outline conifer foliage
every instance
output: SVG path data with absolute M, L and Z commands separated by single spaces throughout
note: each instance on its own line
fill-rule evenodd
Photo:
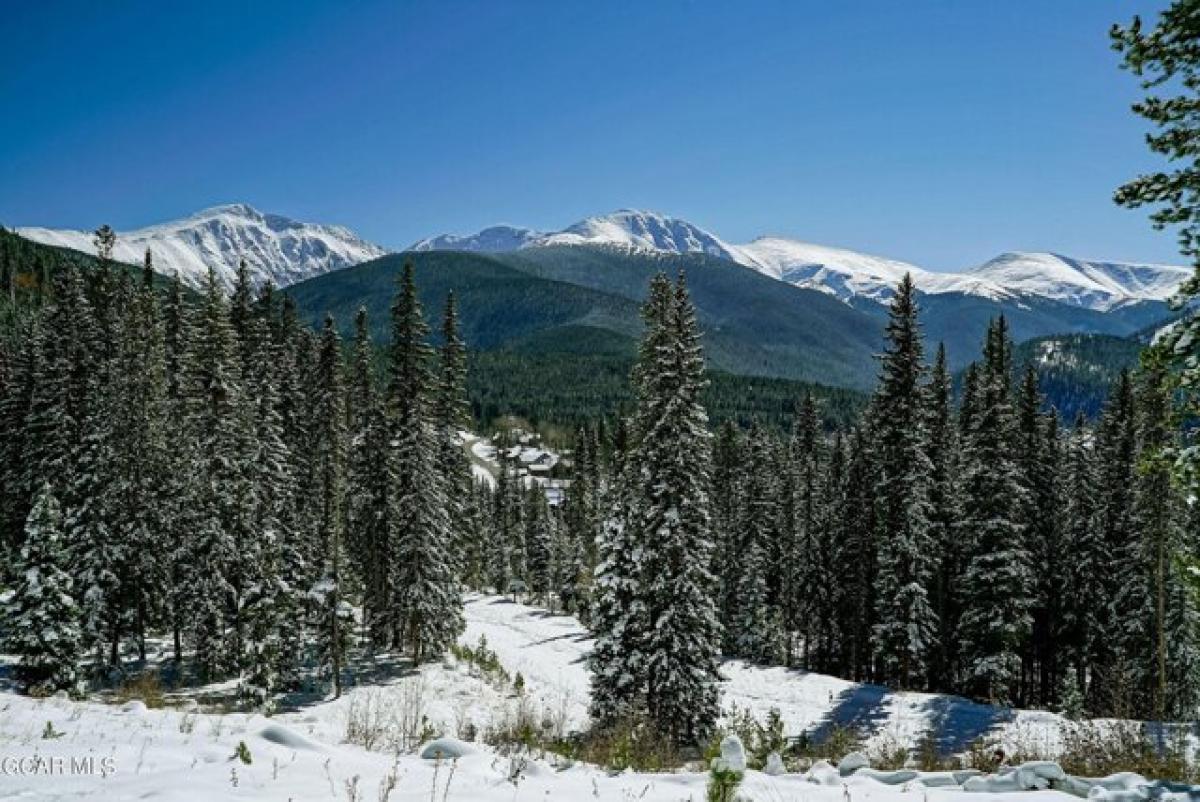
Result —
M 73 690 L 145 658 L 148 633 L 171 633 L 178 669 L 186 680 L 240 679 L 240 696 L 249 706 L 269 710 L 280 691 L 307 686 L 340 691 L 358 642 L 354 607 L 362 607 L 368 646 L 400 646 L 415 660 L 437 659 L 462 631 L 459 554 L 472 521 L 447 499 L 469 496 L 469 473 L 456 434 L 467 423 L 463 384 L 465 357 L 452 302 L 447 306 L 446 347 L 438 365 L 432 357 L 411 268 L 405 270 L 396 306 L 394 341 L 386 378 L 378 375 L 364 315 L 352 351 L 345 353 L 332 317 L 317 335 L 297 318 L 294 305 L 267 286 L 254 291 L 244 264 L 229 296 L 212 273 L 202 291 L 189 295 L 176 280 L 164 291 L 149 253 L 140 276 L 111 262 L 116 235 L 105 227 L 95 237 L 100 258 L 93 270 L 66 263 L 21 324 L 0 334 L 0 412 L 5 458 L 1 467 L 5 608 L 0 640 L 21 659 L 21 677 L 32 691 Z
M 593 713 L 602 724 L 611 724 L 625 715 L 647 720 L 656 731 L 680 743 L 697 743 L 713 728 L 718 710 L 716 661 L 721 635 L 715 604 L 716 583 L 710 569 L 713 548 L 708 496 L 710 448 L 706 414 L 698 399 L 704 384 L 703 359 L 694 312 L 682 275 L 675 286 L 662 274 L 654 279 L 643 313 L 646 329 L 633 379 L 638 399 L 624 472 L 613 498 L 598 571 L 598 589 L 593 621 L 597 644 L 591 662 L 593 677 Z

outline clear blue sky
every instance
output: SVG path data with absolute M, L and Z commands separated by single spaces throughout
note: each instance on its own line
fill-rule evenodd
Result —
M 802 2 L 581 2 L 256 2 L 28 2 L 7 4 L 0 60 L 0 221 L 7 225 L 134 228 L 232 200 L 308 220 L 343 223 L 385 246 L 402 247 L 422 236 L 506 222 L 550 229 L 620 207 L 648 208 L 685 217 L 736 243 L 769 232 L 906 259 L 937 269 L 958 269 L 1012 249 L 1042 249 L 1089 257 L 1176 261 L 1173 235 L 1151 231 L 1143 212 L 1117 209 L 1110 200 L 1115 185 L 1156 163 L 1143 145 L 1144 125 L 1127 110 L 1137 87 L 1108 46 L 1108 27 L 1139 12 L 1150 17 L 1164 4 L 1107 0 Z

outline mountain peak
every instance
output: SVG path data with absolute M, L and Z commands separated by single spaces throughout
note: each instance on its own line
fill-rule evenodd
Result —
M 264 213 L 245 203 L 232 203 L 206 208 L 181 219 L 126 232 L 118 232 L 114 258 L 138 264 L 148 248 L 160 273 L 177 272 L 183 281 L 192 286 L 201 286 L 211 267 L 225 286 L 232 286 L 239 261 L 245 259 L 255 284 L 270 282 L 282 286 L 385 255 L 387 250 L 363 240 L 347 228 L 300 222 L 281 215 Z M 32 240 L 91 253 L 95 252 L 92 232 L 19 227 L 16 232 Z

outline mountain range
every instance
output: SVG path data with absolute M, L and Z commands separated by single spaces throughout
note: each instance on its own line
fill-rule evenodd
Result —
M 1043 252 L 1007 252 L 981 265 L 956 273 L 930 271 L 903 261 L 775 236 L 760 237 L 746 244 L 732 244 L 688 221 L 647 211 L 621 210 L 608 215 L 587 218 L 555 233 L 508 226 L 489 227 L 473 235 L 442 235 L 413 242 L 412 251 L 451 250 L 498 252 L 561 245 L 587 245 L 673 253 L 699 253 L 729 260 L 795 286 L 820 290 L 847 302 L 860 299 L 885 302 L 904 273 L 911 274 L 917 287 L 926 294 L 959 293 L 998 300 L 1039 297 L 1100 311 L 1131 303 L 1166 300 L 1191 272 L 1188 268 L 1166 265 L 1087 260 Z
M 1102 312 L 1145 301 L 1165 301 L 1192 271 L 1178 266 L 1091 260 L 1043 252 L 1010 252 L 958 273 L 931 271 L 909 262 L 776 236 L 763 236 L 745 244 L 733 244 L 686 220 L 651 212 L 625 209 L 606 215 L 589 217 L 558 231 L 549 232 L 514 226 L 493 226 L 469 235 L 443 234 L 414 242 L 408 250 L 419 252 L 440 250 L 497 253 L 556 246 L 588 246 L 657 253 L 700 254 L 733 262 L 794 286 L 821 291 L 848 303 L 887 301 L 903 273 L 911 274 L 919 290 L 928 295 L 955 294 L 998 300 L 1046 299 Z M 118 234 L 117 259 L 138 263 L 148 247 L 163 272 L 177 271 L 189 285 L 200 286 L 210 266 L 225 285 L 231 283 L 240 259 L 245 259 L 255 282 L 271 281 L 280 287 L 383 256 L 389 250 L 366 241 L 345 227 L 301 222 L 238 203 L 210 208 L 176 221 Z M 91 232 L 29 227 L 16 229 L 22 236 L 40 242 L 94 253 Z

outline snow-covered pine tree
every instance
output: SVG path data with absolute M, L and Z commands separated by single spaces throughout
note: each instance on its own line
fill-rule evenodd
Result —
M 639 355 L 631 377 L 639 402 L 637 417 L 630 426 L 629 444 L 611 478 L 606 496 L 606 515 L 597 544 L 598 558 L 589 624 L 595 640 L 588 664 L 591 675 L 590 715 L 600 729 L 647 719 L 648 641 L 652 621 L 647 605 L 642 521 L 647 500 L 643 496 L 647 479 L 637 441 L 655 411 L 649 409 L 656 361 L 669 359 L 672 343 L 670 323 L 674 302 L 670 281 L 661 273 L 652 280 L 642 311 L 645 332 L 639 346 Z
M 41 341 L 40 322 L 37 316 L 32 315 L 16 324 L 14 337 L 0 345 L 4 362 L 0 390 L 0 430 L 6 433 L 0 440 L 0 559 L 9 555 L 16 557 L 24 538 L 24 528 L 30 509 L 32 494 L 28 492 L 25 465 L 31 449 L 28 425 L 33 413 L 32 406 Z
M 959 630 L 964 672 L 964 690 L 976 698 L 998 703 L 1020 703 L 1021 653 L 1030 631 L 1035 589 L 1019 515 L 1023 492 L 1012 449 L 1017 430 L 1011 390 L 1012 374 L 1011 344 L 1005 319 L 1001 316 L 990 324 L 985 344 L 983 369 L 978 378 L 978 407 L 973 417 L 968 440 L 965 493 L 965 529 L 970 533 L 969 554 L 963 580 L 966 591 Z
M 348 402 L 350 410 L 349 483 L 347 544 L 363 589 L 363 612 L 366 626 L 375 645 L 387 645 L 391 633 L 386 630 L 387 608 L 391 600 L 388 590 L 388 561 L 380 557 L 387 554 L 389 525 L 387 518 L 391 479 L 390 453 L 386 422 L 377 382 L 367 310 L 361 306 L 355 315 L 355 334 L 349 374 Z
M 490 523 L 485 537 L 486 578 L 495 591 L 502 594 L 506 592 L 512 577 L 512 553 L 515 541 L 521 534 L 518 530 L 519 511 L 513 507 L 518 478 L 514 476 L 515 468 L 508 455 L 510 450 L 509 439 L 504 431 L 493 441 L 496 452 L 497 473 L 496 484 L 491 496 Z
M 524 539 L 527 549 L 528 590 L 537 604 L 549 605 L 549 597 L 552 587 L 554 531 L 550 512 L 544 490 L 534 484 L 526 491 L 524 521 L 525 534 Z
M 1129 682 L 1133 666 L 1140 656 L 1130 653 L 1123 639 L 1125 632 L 1118 600 L 1131 585 L 1139 580 L 1138 564 L 1134 557 L 1138 547 L 1138 529 L 1134 506 L 1137 466 L 1137 427 L 1133 381 L 1128 371 L 1122 371 L 1103 411 L 1096 435 L 1099 505 L 1098 524 L 1104 547 L 1102 561 L 1094 581 L 1101 585 L 1101 606 L 1097 613 L 1098 637 L 1092 640 L 1093 653 L 1091 657 L 1092 678 L 1087 699 L 1089 710 L 1094 714 L 1119 712 L 1132 715 Z
M 469 459 L 462 446 L 459 432 L 470 426 L 471 414 L 466 395 L 466 348 L 461 336 L 456 298 L 452 290 L 447 296 L 443 313 L 438 366 L 432 413 L 436 442 L 436 464 L 444 489 L 450 521 L 449 557 L 455 574 L 461 581 L 465 568 L 463 554 L 471 526 L 467 501 L 473 481 Z
M 119 369 L 117 348 L 122 336 L 118 313 L 128 305 L 128 281 L 114 282 L 111 276 L 94 277 L 92 299 L 96 313 L 98 343 L 93 352 L 94 363 L 89 367 L 89 387 L 80 428 L 81 438 L 75 449 L 74 470 L 64 482 L 64 528 L 71 555 L 82 616 L 82 632 L 88 648 L 95 651 L 97 672 L 105 662 L 118 666 L 120 641 L 128 623 L 124 601 L 129 575 L 127 563 L 131 556 L 130 533 L 120 528 L 118 512 L 122 500 L 123 480 L 126 467 L 121 445 L 126 432 L 122 388 L 128 378 Z
M 742 438 L 737 426 L 732 420 L 727 420 L 719 429 L 714 442 L 713 455 L 713 478 L 711 500 L 714 545 L 714 561 L 711 569 L 718 582 L 717 600 L 720 616 L 726 636 L 725 650 L 733 654 L 737 645 L 729 641 L 737 632 L 734 621 L 738 601 L 737 590 L 742 572 L 739 567 L 741 554 L 739 546 L 741 541 L 740 524 L 744 517 L 740 507 L 741 499 L 740 489 L 743 476 Z
M 1065 674 L 1068 663 L 1074 670 L 1061 682 L 1064 686 L 1069 682 L 1074 685 L 1072 693 L 1082 700 L 1087 700 L 1094 640 L 1099 637 L 1099 612 L 1103 609 L 1102 586 L 1096 579 L 1107 557 L 1097 523 L 1098 487 L 1091 435 L 1084 415 L 1081 410 L 1075 420 L 1065 447 L 1063 482 L 1065 501 L 1063 513 L 1063 552 L 1072 555 L 1064 569 L 1061 620 L 1058 633 L 1060 657 Z
M 1034 579 L 1035 603 L 1031 611 L 1032 626 L 1024 654 L 1022 698 L 1046 705 L 1053 704 L 1061 685 L 1057 675 L 1055 637 L 1060 606 L 1061 509 L 1058 487 L 1059 469 L 1058 463 L 1057 422 L 1055 417 L 1042 412 L 1043 398 L 1039 389 L 1037 372 L 1032 365 L 1027 365 L 1023 374 L 1016 401 L 1017 439 L 1014 455 L 1022 489 L 1019 516 Z
M 819 584 L 817 614 L 820 625 L 818 629 L 818 642 L 814 651 L 814 667 L 825 674 L 841 671 L 840 649 L 844 640 L 845 622 L 839 619 L 843 589 L 840 585 L 838 564 L 843 555 L 842 516 L 845 500 L 848 456 L 844 435 L 838 430 L 829 446 L 822 479 L 823 495 L 821 506 L 820 540 L 817 545 L 821 560 L 816 579 Z
M 247 555 L 241 615 L 245 634 L 242 693 L 252 707 L 269 711 L 274 707 L 273 695 L 280 687 L 295 683 L 307 635 L 305 621 L 304 586 L 292 586 L 303 558 L 297 552 L 294 535 L 293 484 L 291 472 L 291 457 L 284 439 L 278 392 L 281 350 L 270 332 L 269 305 L 257 305 L 246 325 L 250 380 L 254 437 L 253 478 L 255 490 L 252 555 Z
M 775 445 L 771 436 L 755 422 L 747 437 L 743 460 L 744 480 L 738 484 L 741 494 L 737 524 L 736 560 L 737 572 L 733 579 L 732 615 L 727 624 L 731 629 L 729 640 L 734 654 L 756 662 L 773 663 L 783 656 L 784 641 L 779 607 L 772 604 L 768 582 L 772 560 L 772 546 L 779 539 L 775 528 L 779 520 L 778 501 L 781 489 L 776 479 L 774 460 Z
M 814 651 L 829 623 L 820 616 L 831 604 L 832 581 L 830 577 L 831 565 L 821 565 L 826 538 L 822 528 L 825 522 L 823 511 L 824 445 L 819 416 L 811 394 L 807 394 L 798 406 L 791 437 L 780 473 L 788 477 L 788 486 L 783 494 L 787 501 L 782 510 L 787 517 L 777 542 L 781 544 L 780 550 L 770 555 L 770 561 L 779 567 L 780 577 L 771 585 L 778 588 L 778 597 L 784 609 L 784 622 L 788 632 L 799 637 L 800 664 L 807 668 L 812 666 Z M 790 665 L 795 659 L 796 643 L 789 643 L 787 658 Z
M 169 487 L 171 468 L 168 452 L 168 407 L 164 333 L 158 295 L 154 287 L 153 260 L 147 248 L 140 286 L 135 289 L 133 300 L 123 311 L 118 348 L 118 373 L 120 377 L 118 411 L 123 419 L 118 446 L 122 488 L 116 500 L 116 527 L 128 544 L 126 604 L 131 608 L 130 628 L 135 637 L 140 661 L 146 659 L 146 637 L 149 626 L 162 618 L 171 576 L 170 506 Z
M 854 429 L 850 437 L 843 507 L 840 516 L 839 555 L 835 567 L 839 592 L 838 617 L 843 623 L 842 649 L 839 659 L 843 674 L 857 681 L 868 681 L 874 678 L 871 639 L 876 616 L 877 528 L 876 478 L 877 468 L 871 443 L 870 427 L 873 417 L 869 408 L 859 425 Z
M 462 631 L 464 625 L 460 589 L 451 554 L 453 546 L 443 484 L 437 470 L 436 451 L 433 428 L 428 417 L 431 383 L 426 326 L 417 296 L 413 266 L 409 261 L 404 267 L 396 300 L 393 304 L 389 396 L 393 434 L 394 479 L 390 501 L 390 584 L 395 638 L 409 649 L 416 661 L 437 659 Z
M 961 474 L 962 466 L 959 433 L 954 415 L 952 378 L 949 371 L 944 343 L 939 343 L 927 391 L 929 405 L 927 450 L 931 469 L 929 489 L 931 536 L 934 545 L 935 561 L 932 599 L 938 619 L 937 648 L 930 659 L 930 675 L 951 686 L 959 668 L 957 628 L 963 590 L 961 579 L 964 568 Z
M 12 574 L 16 579 L 13 590 L 3 609 L 7 623 L 4 649 L 20 658 L 18 675 L 31 694 L 45 695 L 58 690 L 77 691 L 79 687 L 78 666 L 82 651 L 79 621 L 80 612 L 73 595 L 72 579 L 66 568 L 70 558 L 65 548 L 61 508 L 48 482 L 38 494 L 26 526 L 24 542 Z
M 650 626 L 645 638 L 647 708 L 657 731 L 679 743 L 699 743 L 712 731 L 719 709 L 717 661 L 721 635 L 715 602 L 715 581 L 710 571 L 712 544 L 707 492 L 710 484 L 711 454 L 707 414 L 699 398 L 706 384 L 699 329 L 682 272 L 674 287 L 663 323 L 665 342 L 655 345 L 651 362 L 639 366 L 637 432 L 630 459 L 640 497 L 635 505 L 635 541 L 640 547 L 644 600 Z
M 174 657 L 177 664 L 182 661 L 184 630 L 190 620 L 188 609 L 190 591 L 187 584 L 196 512 L 195 496 L 201 485 L 195 454 L 197 443 L 189 423 L 192 412 L 190 393 L 194 369 L 192 365 L 192 306 L 186 303 L 181 280 L 176 274 L 170 283 L 162 308 L 164 340 L 166 412 L 171 428 L 167 436 L 167 459 L 162 514 L 169 531 L 179 534 L 164 550 L 162 556 L 169 565 L 167 572 L 168 588 L 164 598 L 173 641 Z
M 349 606 L 343 599 L 343 564 L 346 482 L 346 428 L 344 383 L 342 376 L 341 342 L 333 317 L 327 314 L 322 329 L 317 367 L 312 435 L 312 451 L 320 496 L 317 507 L 319 511 L 318 531 L 323 543 L 322 576 L 314 592 L 319 623 L 317 630 L 323 661 L 328 668 L 335 699 L 341 695 L 341 677 L 352 619 Z
M 227 302 L 215 274 L 210 270 L 204 297 L 194 317 L 188 367 L 188 415 L 185 425 L 195 445 L 193 455 L 196 486 L 191 530 L 184 560 L 187 610 L 197 668 L 203 678 L 215 677 L 241 663 L 240 644 L 235 643 L 236 614 L 241 604 L 243 560 L 247 539 L 250 491 L 243 447 L 245 419 L 236 341 L 229 320 Z
M 914 284 L 907 273 L 900 283 L 890 306 L 879 386 L 874 403 L 878 412 L 876 435 L 879 449 L 878 495 L 880 507 L 879 528 L 877 619 L 873 633 L 873 645 L 882 680 L 899 688 L 923 687 L 927 681 L 928 659 L 936 647 L 938 621 L 930 596 L 934 568 L 929 496 L 931 467 L 927 446 L 927 402 L 923 381 L 925 370 Z

